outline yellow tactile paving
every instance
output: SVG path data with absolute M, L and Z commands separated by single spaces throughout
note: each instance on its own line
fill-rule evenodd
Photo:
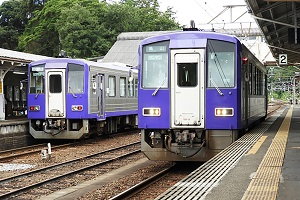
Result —
M 246 155 L 256 154 L 256 153 L 259 149 L 267 137 L 268 136 L 262 136 L 255 144 Z
M 265 156 L 259 166 L 257 171 L 255 175 L 251 181 L 242 199 L 243 200 L 256 200 L 260 199 L 271 200 L 275 200 L 276 198 L 281 171 L 283 163 L 287 139 L 292 115 L 293 107 L 291 107 L 288 112 L 284 120 L 267 152 Z

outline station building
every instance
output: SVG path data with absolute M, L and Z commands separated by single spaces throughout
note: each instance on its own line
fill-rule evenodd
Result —
M 18 117 L 26 117 L 27 101 L 26 102 L 27 96 L 26 92 L 27 84 L 27 75 L 28 65 L 30 62 L 47 58 L 48 57 L 26 53 L 9 50 L 0 48 L 0 120 L 10 119 Z

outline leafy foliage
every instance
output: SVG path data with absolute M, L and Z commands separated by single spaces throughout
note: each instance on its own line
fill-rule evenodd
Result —
M 295 98 L 299 98 L 299 81 L 295 73 L 295 68 L 291 66 L 290 66 L 283 67 L 272 67 L 268 69 L 268 84 L 269 100 L 272 100 L 273 98 L 282 100 L 287 102 L 291 99 Z M 294 94 L 294 88 L 295 90 L 295 97 Z
M 10 49 L 16 50 L 18 46 L 18 39 L 19 35 L 21 35 L 25 27 L 24 18 L 22 15 L 22 8 L 19 0 L 12 0 L 10 1 L 5 1 L 0 8 L 0 39 L 1 47 L 5 48 Z
M 14 44 L 13 50 L 17 48 L 22 51 L 49 56 L 57 56 L 61 49 L 66 51 L 69 56 L 83 58 L 105 55 L 115 41 L 118 35 L 123 32 L 158 31 L 179 29 L 180 27 L 173 17 L 175 13 L 169 8 L 164 12 L 159 11 L 159 5 L 157 0 L 122 0 L 117 3 L 110 4 L 105 1 L 91 0 L 11 0 L 4 4 L 0 8 L 0 44 L 7 49 L 9 44 Z M 14 17 L 6 17 L 2 12 L 9 16 L 9 12 L 4 12 L 7 8 L 9 4 L 12 12 L 14 12 Z M 20 31 L 15 34 L 11 33 L 17 28 Z M 10 25 L 5 24 L 4 21 L 10 21 Z M 7 43 L 1 42 L 8 38 Z M 11 20 L 3 20 L 6 18 Z

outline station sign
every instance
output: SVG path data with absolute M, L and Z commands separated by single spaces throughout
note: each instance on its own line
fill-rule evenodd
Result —
M 287 59 L 287 54 L 279 54 L 279 65 L 287 65 L 288 64 Z

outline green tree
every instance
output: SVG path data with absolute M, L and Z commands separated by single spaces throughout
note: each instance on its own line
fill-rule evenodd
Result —
M 76 4 L 70 8 L 66 8 L 62 11 L 61 15 L 56 24 L 60 40 L 61 48 L 67 52 L 69 56 L 74 57 L 83 57 L 85 58 L 93 56 L 97 56 L 100 54 L 105 54 L 109 49 L 112 44 L 108 41 L 106 41 L 100 36 L 103 36 L 106 30 L 99 24 L 98 19 L 94 12 L 89 9 L 78 4 Z
M 23 32 L 27 24 L 28 20 L 32 17 L 35 10 L 41 10 L 44 4 L 44 0 L 10 0 L 2 3 L 0 7 L 0 43 L 1 47 L 14 50 L 18 50 L 18 38 Z
M 25 27 L 24 18 L 22 15 L 22 11 L 21 0 L 11 0 L 9 1 L 5 1 L 0 7 L 0 44 L 2 48 L 16 50 L 18 46 L 18 38 L 21 34 L 23 31 Z
M 44 6 L 41 10 L 35 10 L 32 14 L 23 34 L 19 39 L 19 48 L 23 51 L 50 56 L 56 56 L 61 49 L 65 50 L 69 56 L 84 58 L 95 56 L 105 55 L 115 41 L 117 36 L 122 32 L 143 31 L 153 31 L 179 29 L 179 24 L 175 22 L 173 16 L 174 14 L 170 8 L 165 12 L 160 12 L 157 0 L 132 0 L 122 1 L 118 3 L 109 4 L 104 1 L 100 2 L 97 0 L 52 0 L 46 2 Z

